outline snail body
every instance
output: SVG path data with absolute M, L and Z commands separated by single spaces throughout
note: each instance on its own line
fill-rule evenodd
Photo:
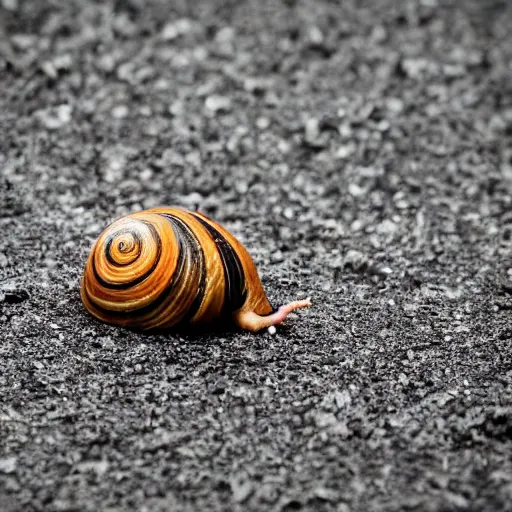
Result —
M 291 311 L 311 305 L 309 299 L 292 302 L 274 310 L 267 299 L 254 264 L 246 249 L 233 235 L 201 213 L 175 208 L 156 208 L 125 216 L 110 224 L 97 239 L 88 258 L 81 284 L 81 298 L 86 309 L 99 320 L 118 325 L 142 329 L 165 329 L 188 324 L 198 324 L 226 320 L 234 322 L 240 328 L 255 331 L 281 323 Z

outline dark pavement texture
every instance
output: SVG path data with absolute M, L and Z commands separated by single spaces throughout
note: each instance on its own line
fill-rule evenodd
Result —
M 365 1 L 289 0 L 119 1 L 0 0 L 0 509 L 4 511 L 358 511 L 498 511 L 512 508 L 512 13 L 509 1 L 381 0 Z M 276 304 L 311 294 L 314 306 L 286 322 L 274 335 L 237 332 L 142 334 L 101 324 L 83 311 L 77 287 L 90 244 L 109 220 L 130 212 L 160 205 L 176 205 L 204 211 L 236 234 L 253 254 L 270 299 Z

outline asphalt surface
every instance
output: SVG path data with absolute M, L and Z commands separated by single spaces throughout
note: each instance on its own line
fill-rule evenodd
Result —
M 330 1 L 308 0 L 100 1 L 0 0 L 0 511 L 396 511 L 503 511 L 512 509 L 512 33 L 512 12 L 508 1 Z M 247 245 L 257 264 L 270 300 L 275 304 L 311 295 L 314 306 L 290 318 L 274 335 L 223 331 L 144 334 L 100 324 L 85 312 L 79 299 L 79 280 L 91 243 L 108 222 L 131 211 L 168 204 L 201 210 L 230 229 Z

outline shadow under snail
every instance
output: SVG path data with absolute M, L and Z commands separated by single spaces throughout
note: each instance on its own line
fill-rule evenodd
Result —
M 81 298 L 87 310 L 100 320 L 117 325 L 142 329 L 165 329 L 184 325 L 226 321 L 232 322 L 240 328 L 255 332 L 282 322 L 291 311 L 311 305 L 309 298 L 288 303 L 274 310 L 265 294 L 254 263 L 243 245 L 228 231 L 201 213 L 174 208 L 155 208 L 126 216 L 110 224 L 99 237 L 92 249 L 87 262 L 81 284 Z

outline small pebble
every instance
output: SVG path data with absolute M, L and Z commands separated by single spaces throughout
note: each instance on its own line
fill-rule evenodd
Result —
M 122 119 L 128 116 L 129 112 L 128 106 L 124 105 L 117 105 L 112 109 L 111 114 L 115 119 Z
M 348 144 L 339 147 L 336 153 L 336 158 L 341 159 L 345 159 L 349 157 L 355 152 L 356 148 L 354 144 Z
M 18 0 L 2 0 L 2 5 L 6 10 L 13 11 L 13 12 L 17 10 L 18 10 L 19 5 Z
M 161 33 L 161 36 L 164 41 L 171 41 L 176 39 L 180 36 L 188 33 L 192 31 L 193 27 L 192 21 L 186 18 L 183 18 L 169 23 L 165 25 Z
M 238 194 L 242 195 L 247 193 L 249 188 L 249 186 L 247 182 L 245 181 L 237 181 L 235 184 L 235 190 Z
M 311 141 L 315 140 L 319 135 L 320 131 L 319 126 L 319 120 L 314 118 L 311 118 L 306 121 L 305 126 L 305 134 L 306 140 Z
M 37 40 L 37 36 L 27 34 L 19 33 L 21 34 L 16 34 L 11 37 L 10 40 L 14 47 L 19 50 L 27 50 L 35 44 Z
M 253 484 L 247 476 L 242 474 L 235 477 L 231 479 L 231 487 L 233 495 L 233 500 L 237 503 L 243 503 L 253 493 L 254 489 Z
M 57 69 L 56 71 L 55 67 L 52 62 L 48 61 L 46 61 L 41 64 L 41 69 L 47 76 L 53 80 L 55 80 L 58 76 Z
M 321 30 L 316 26 L 311 26 L 308 33 L 309 39 L 312 44 L 318 45 L 322 44 L 324 40 L 324 36 Z
M 231 101 L 228 97 L 217 95 L 212 95 L 207 97 L 205 101 L 205 105 L 207 109 L 214 113 L 223 112 L 228 112 L 231 108 Z
M 275 263 L 279 263 L 283 261 L 284 261 L 284 255 L 281 250 L 276 250 L 271 256 L 271 261 Z
M 293 219 L 294 215 L 294 212 L 292 208 L 290 207 L 288 207 L 284 209 L 283 214 L 284 217 L 289 220 Z
M 277 331 L 276 327 L 272 325 L 268 329 L 268 333 L 271 335 L 275 335 Z
M 47 129 L 52 130 L 56 130 L 62 127 L 70 122 L 72 118 L 72 106 L 67 104 L 63 104 L 51 109 L 39 111 L 38 114 L 42 123 Z
M 270 126 L 270 122 L 269 118 L 265 117 L 259 117 L 256 121 L 256 125 L 260 130 L 264 130 L 268 128 Z
M 263 94 L 267 90 L 270 85 L 268 79 L 263 79 L 250 77 L 245 79 L 244 84 L 244 89 L 249 92 L 255 94 Z
M 9 474 L 9 473 L 13 473 L 15 470 L 17 465 L 17 461 L 16 457 L 10 457 L 6 458 L 0 459 L 0 473 Z

